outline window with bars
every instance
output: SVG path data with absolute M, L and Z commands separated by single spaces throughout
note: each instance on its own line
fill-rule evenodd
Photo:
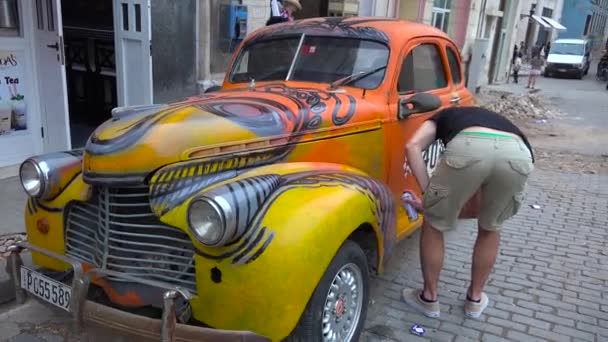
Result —
M 447 33 L 448 32 L 450 16 L 451 12 L 451 6 L 452 0 L 434 0 L 432 10 L 432 17 L 431 24 L 435 27 Z

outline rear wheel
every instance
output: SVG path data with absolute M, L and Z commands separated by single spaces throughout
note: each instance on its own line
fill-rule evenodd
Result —
M 354 241 L 347 240 L 342 246 L 330 264 L 314 292 L 296 328 L 286 340 L 290 342 L 336 341 L 343 342 L 358 341 L 366 316 L 369 293 L 369 274 L 366 256 L 362 249 Z

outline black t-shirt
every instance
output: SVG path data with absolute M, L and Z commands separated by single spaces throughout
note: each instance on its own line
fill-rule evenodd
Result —
M 484 127 L 514 134 L 520 136 L 530 151 L 534 162 L 533 151 L 527 138 L 519 128 L 506 118 L 492 111 L 479 107 L 452 107 L 440 111 L 428 120 L 436 122 L 436 137 L 442 141 L 445 146 L 461 131 L 467 128 L 475 126 Z

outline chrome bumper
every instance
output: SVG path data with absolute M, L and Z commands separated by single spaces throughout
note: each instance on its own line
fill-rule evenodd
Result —
M 17 303 L 21 304 L 25 302 L 27 294 L 21 287 L 20 270 L 22 264 L 21 251 L 27 249 L 70 264 L 73 269 L 72 294 L 69 310 L 73 316 L 73 330 L 78 333 L 82 332 L 85 322 L 135 337 L 159 340 L 163 342 L 176 341 L 242 341 L 261 342 L 270 341 L 270 339 L 251 332 L 222 330 L 192 326 L 178 323 L 187 321 L 190 315 L 189 307 L 178 314 L 176 307 L 176 301 L 180 296 L 188 302 L 192 299 L 192 295 L 187 289 L 151 280 L 131 276 L 127 274 L 95 268 L 90 269 L 84 272 L 83 263 L 73 259 L 24 242 L 19 242 L 9 247 L 7 268 L 15 289 Z M 163 310 L 161 320 L 155 319 L 133 314 L 109 307 L 86 299 L 93 274 L 100 277 L 110 276 L 166 290 L 163 297 Z

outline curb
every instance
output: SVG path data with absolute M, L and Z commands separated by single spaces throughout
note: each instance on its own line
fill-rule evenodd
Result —
M 15 299 L 15 289 L 11 280 L 6 270 L 7 260 L 0 258 L 0 305 L 7 303 Z M 23 265 L 31 268 L 33 267 L 35 268 L 31 259 L 31 253 L 23 253 L 22 255 Z

